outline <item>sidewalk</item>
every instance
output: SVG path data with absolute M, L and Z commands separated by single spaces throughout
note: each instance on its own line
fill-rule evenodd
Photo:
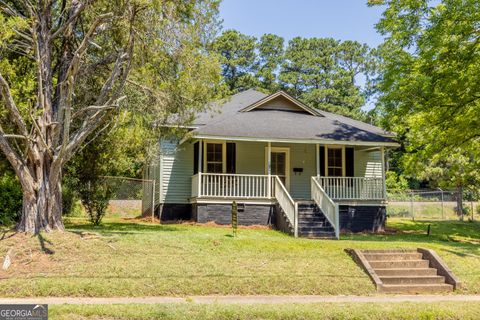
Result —
M 398 295 L 358 296 L 271 296 L 262 295 L 258 296 L 202 296 L 180 297 L 114 297 L 110 298 L 64 297 L 22 298 L 0 298 L 0 304 L 47 304 L 51 305 L 62 304 L 71 304 L 75 305 L 92 304 L 160 304 L 183 303 L 189 303 L 210 304 L 214 303 L 223 304 L 274 304 L 297 303 L 379 303 L 402 302 L 422 302 L 427 303 L 432 302 L 455 301 L 480 301 L 480 295 Z

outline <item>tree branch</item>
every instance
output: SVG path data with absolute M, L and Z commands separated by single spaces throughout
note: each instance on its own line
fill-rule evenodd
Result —
M 16 125 L 20 131 L 22 135 L 28 136 L 28 132 L 26 124 L 21 115 L 13 99 L 10 88 L 7 82 L 4 78 L 0 72 L 0 92 L 7 107 L 10 111 L 11 118 Z
M 4 132 L 2 127 L 0 125 L 0 149 L 4 154 L 7 160 L 9 161 L 20 180 L 23 188 L 28 187 L 28 183 L 32 182 L 33 179 L 28 169 L 26 164 L 23 160 L 18 154 L 11 146 L 9 142 L 7 141 L 7 137 Z
M 51 39 L 53 40 L 63 33 L 66 29 L 76 21 L 89 3 L 89 1 L 83 2 L 78 1 L 80 0 L 72 0 L 72 4 L 70 9 L 71 13 L 69 18 L 59 27 L 58 26 L 57 30 L 52 33 Z

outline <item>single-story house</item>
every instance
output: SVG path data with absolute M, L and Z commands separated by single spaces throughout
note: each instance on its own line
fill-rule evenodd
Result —
M 386 216 L 385 159 L 385 149 L 397 147 L 394 135 L 378 127 L 343 116 L 310 107 L 282 91 L 269 95 L 251 89 L 234 95 L 224 103 L 218 104 L 197 115 L 186 137 L 161 138 L 157 178 L 158 186 L 158 202 L 157 211 L 162 220 L 188 219 L 203 223 L 213 221 L 219 224 L 229 224 L 231 220 L 231 207 L 234 200 L 238 205 L 238 223 L 248 225 L 270 225 L 296 236 L 323 237 L 338 237 L 340 230 L 363 231 L 377 231 L 384 228 Z

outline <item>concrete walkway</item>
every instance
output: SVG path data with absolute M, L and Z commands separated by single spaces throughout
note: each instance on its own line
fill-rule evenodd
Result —
M 421 302 L 425 303 L 451 301 L 460 301 L 467 302 L 480 301 L 480 295 L 389 295 L 367 296 L 271 296 L 262 295 L 258 296 L 202 296 L 180 297 L 123 297 L 101 298 L 89 298 L 83 297 L 79 298 L 71 297 L 21 298 L 0 298 L 0 304 L 47 304 L 51 305 L 62 304 L 71 304 L 75 305 L 90 304 L 160 304 L 183 303 L 189 303 L 210 304 L 214 303 L 223 304 L 274 304 L 297 303 L 376 303 L 403 302 Z

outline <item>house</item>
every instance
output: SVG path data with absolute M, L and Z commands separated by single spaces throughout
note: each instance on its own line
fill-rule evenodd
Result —
M 342 116 L 310 107 L 282 91 L 269 95 L 253 90 L 248 90 L 234 95 L 225 102 L 197 115 L 187 138 L 161 139 L 158 179 L 159 190 L 158 211 L 162 220 L 190 219 L 201 223 L 212 221 L 221 224 L 229 224 L 231 220 L 231 206 L 233 201 L 237 202 L 239 224 L 252 225 L 270 225 L 296 236 L 323 237 L 338 237 L 340 230 L 363 231 L 377 231 L 384 228 L 386 215 L 385 204 L 385 149 L 399 146 L 394 140 L 394 135 L 374 126 Z

